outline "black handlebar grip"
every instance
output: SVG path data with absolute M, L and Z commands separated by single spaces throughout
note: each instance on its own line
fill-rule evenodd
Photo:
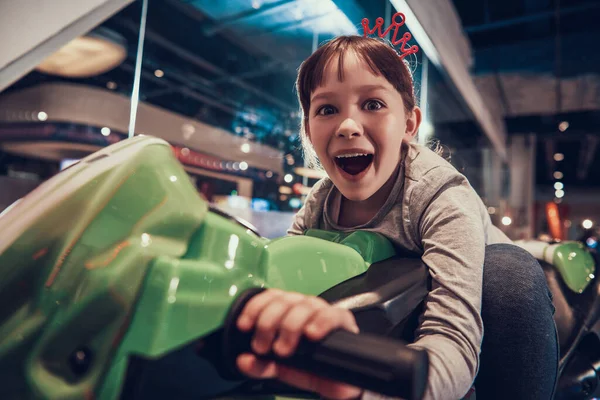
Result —
M 342 330 L 336 330 L 319 342 L 315 342 L 302 338 L 293 356 L 283 358 L 271 353 L 261 358 L 275 361 L 283 365 L 306 371 L 325 378 L 346 383 L 391 397 L 398 397 L 409 400 L 417 400 L 422 398 L 425 390 L 428 374 L 428 356 L 426 351 L 408 348 L 402 342 L 385 337 L 368 334 L 356 334 Z M 247 301 L 261 290 L 252 289 L 239 296 L 231 310 L 224 327 L 223 341 L 224 359 L 228 365 L 229 377 L 243 378 L 235 365 L 236 357 L 242 353 L 252 353 L 250 344 L 253 332 L 248 333 L 239 331 L 236 326 L 237 318 Z

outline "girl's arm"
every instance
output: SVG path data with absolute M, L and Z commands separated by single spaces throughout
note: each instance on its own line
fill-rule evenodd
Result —
M 305 230 L 307 229 L 304 221 L 306 210 L 307 204 L 305 203 L 302 207 L 296 214 L 293 219 L 291 227 L 287 231 L 287 235 L 291 236 L 294 235 L 303 235 Z
M 318 227 L 318 221 L 323 209 L 323 204 L 328 191 L 332 185 L 330 180 L 327 178 L 323 178 L 314 185 L 313 186 L 308 194 L 303 206 L 294 217 L 291 227 L 287 230 L 287 235 L 303 235 L 307 229 Z
M 406 229 L 416 229 L 415 236 L 420 237 L 423 251 L 422 259 L 428 267 L 432 278 L 432 289 L 426 299 L 424 311 L 416 335 L 416 342 L 410 346 L 427 349 L 430 357 L 430 376 L 426 395 L 426 399 L 458 399 L 464 396 L 472 385 L 478 370 L 479 356 L 483 332 L 483 325 L 480 312 L 485 244 L 483 222 L 478 210 L 478 197 L 466 178 L 450 167 L 437 167 L 422 176 L 409 195 L 410 223 L 404 222 Z

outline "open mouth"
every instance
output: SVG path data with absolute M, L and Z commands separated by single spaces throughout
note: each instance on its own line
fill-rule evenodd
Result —
M 357 175 L 364 171 L 369 167 L 373 160 L 373 154 L 367 154 L 356 153 L 352 154 L 346 154 L 340 155 L 335 157 L 335 161 L 338 166 L 345 172 L 351 175 Z

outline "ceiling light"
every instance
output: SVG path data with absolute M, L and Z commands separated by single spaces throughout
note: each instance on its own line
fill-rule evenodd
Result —
M 567 121 L 563 121 L 559 124 L 558 128 L 561 132 L 565 132 L 569 127 L 569 122 Z
M 293 176 L 290 174 L 286 174 L 284 178 L 284 181 L 287 183 L 291 183 L 293 180 Z
M 556 179 L 562 179 L 563 177 L 563 173 L 559 171 L 556 171 L 553 173 L 553 177 Z
M 564 154 L 562 153 L 555 153 L 554 156 L 554 160 L 558 162 L 564 160 Z
M 116 33 L 105 28 L 99 28 L 96 30 L 86 35 L 74 39 L 48 57 L 37 66 L 37 70 L 47 74 L 72 78 L 85 78 L 99 75 L 119 66 L 127 57 L 126 40 L 121 36 Z
M 46 121 L 48 117 L 47 113 L 43 111 L 40 111 L 37 116 L 38 120 L 41 121 Z
M 561 190 L 565 187 L 564 186 L 562 182 L 555 182 L 554 184 L 554 188 L 557 190 Z
M 111 132 L 110 128 L 106 127 L 102 127 L 104 128 L 101 128 L 101 134 L 104 136 L 109 136 Z
M 248 165 L 247 162 L 243 161 L 241 162 L 240 162 L 239 166 L 240 170 L 242 170 L 243 171 L 248 169 Z
M 583 228 L 586 229 L 591 229 L 593 225 L 593 222 L 589 219 L 585 219 L 582 223 Z
M 512 221 L 512 219 L 510 217 L 506 216 L 502 218 L 502 224 L 506 226 L 507 226 L 511 225 Z
M 247 143 L 243 143 L 241 147 L 241 151 L 244 153 L 249 153 L 250 151 L 250 145 Z
M 304 16 L 304 11 L 303 13 L 302 7 L 301 9 L 299 5 L 299 7 L 297 7 L 294 13 L 295 19 L 298 21 L 302 20 Z
M 555 191 L 555 197 L 559 199 L 564 197 L 565 193 L 563 190 L 560 189 Z
M 111 90 L 115 90 L 117 88 L 117 84 L 113 81 L 109 81 L 108 83 L 107 81 L 106 87 Z
M 154 75 L 158 78 L 162 78 L 164 75 L 164 71 L 161 70 L 161 69 L 157 69 L 154 71 Z

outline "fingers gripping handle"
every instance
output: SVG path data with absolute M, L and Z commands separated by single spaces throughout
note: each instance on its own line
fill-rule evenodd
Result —
M 333 332 L 321 341 L 315 342 L 302 338 L 294 355 L 284 358 L 271 354 L 263 357 L 287 366 L 310 372 L 316 375 L 356 386 L 388 396 L 410 399 L 421 399 L 424 393 L 428 374 L 428 357 L 425 351 L 408 348 L 401 342 L 383 337 L 366 334 L 356 334 L 342 330 Z M 250 298 L 261 291 L 253 289 L 240 295 L 234 304 L 228 316 L 224 329 L 223 341 L 224 355 L 231 377 L 242 377 L 236 367 L 235 360 L 240 353 L 252 353 L 250 345 L 252 334 L 239 331 L 236 326 L 237 318 Z

